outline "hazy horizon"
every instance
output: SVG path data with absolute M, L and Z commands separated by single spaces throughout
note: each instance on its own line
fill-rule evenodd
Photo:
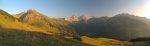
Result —
M 150 1 L 148 0 L 0 0 L 0 9 L 2 9 L 6 11 L 11 14 L 17 14 L 21 12 L 23 12 L 29 9 L 34 9 L 41 13 L 46 15 L 50 17 L 65 17 L 75 15 L 79 16 L 89 14 L 93 16 L 99 16 L 97 17 L 104 16 L 111 16 L 121 13 L 127 13 L 139 16 L 144 16 L 150 18 L 149 15 L 148 11 L 149 11 L 150 6 L 146 6 L 150 4 Z

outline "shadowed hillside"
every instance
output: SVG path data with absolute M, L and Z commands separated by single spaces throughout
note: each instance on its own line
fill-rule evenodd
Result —
M 94 37 L 100 37 L 111 38 L 123 40 L 129 40 L 133 38 L 140 37 L 150 37 L 149 35 L 150 33 L 149 29 L 150 30 L 149 26 L 150 28 L 149 22 L 150 24 L 150 20 L 146 18 L 142 17 L 140 17 L 128 14 L 118 14 L 118 15 L 111 17 L 106 17 L 92 18 L 86 22 L 71 23 L 71 24 L 75 29 L 77 32 L 78 33 L 82 36 L 82 35 Z
M 129 40 L 134 43 L 133 46 L 150 46 L 149 42 L 150 44 L 150 37 L 139 37 Z

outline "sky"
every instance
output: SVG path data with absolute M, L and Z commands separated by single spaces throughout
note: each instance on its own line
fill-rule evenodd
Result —
M 98 17 L 103 16 L 113 16 L 117 14 L 124 13 L 135 14 L 133 15 L 142 16 L 149 17 L 150 19 L 150 13 L 147 12 L 150 12 L 150 0 L 0 0 L 0 9 L 1 9 L 11 14 L 17 14 L 21 12 L 27 11 L 29 9 L 34 9 L 41 13 L 50 17 L 65 17 L 74 15 L 78 16 L 85 15 L 89 15 Z

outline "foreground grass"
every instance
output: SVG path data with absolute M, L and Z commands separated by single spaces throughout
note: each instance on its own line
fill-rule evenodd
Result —
M 0 28 L 0 46 L 89 46 L 89 45 L 82 43 L 76 40 L 71 39 L 67 39 L 59 36 L 50 35 L 39 32 L 26 31 L 13 29 L 8 29 Z

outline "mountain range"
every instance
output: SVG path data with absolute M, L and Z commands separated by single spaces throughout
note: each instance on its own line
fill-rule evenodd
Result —
M 73 29 L 74 28 L 68 25 L 70 23 L 62 20 L 61 20 L 50 18 L 45 15 L 42 14 L 33 9 L 30 9 L 25 12 L 22 12 L 18 14 L 14 15 L 14 16 L 23 22 L 27 23 L 31 25 L 42 29 L 46 31 L 47 32 L 52 33 L 50 34 L 60 35 L 64 34 L 62 35 L 69 35 L 67 36 L 71 35 L 69 36 L 74 35 L 76 35 L 77 36 Z
M 88 15 L 84 15 L 82 16 L 72 16 L 64 18 L 65 21 L 74 22 L 72 23 L 77 22 L 86 22 L 90 19 L 94 17 Z
M 0 45 L 3 46 L 130 46 L 134 45 L 132 41 L 130 42 L 129 40 L 140 37 L 150 37 L 149 35 L 150 33 L 150 19 L 144 18 L 146 17 L 141 17 L 125 13 L 114 15 L 116 16 L 108 17 L 106 16 L 102 17 L 84 16 L 72 16 L 61 19 L 59 19 L 51 18 L 33 9 L 32 9 L 27 10 L 27 11 L 12 15 L 2 10 L 0 10 L 0 35 Z M 137 45 L 140 43 L 136 44 Z
M 140 17 L 124 13 L 123 14 L 119 14 L 112 17 L 98 17 L 100 18 L 96 17 L 92 18 L 87 21 L 88 22 L 82 22 L 74 23 L 70 24 L 74 27 L 78 34 L 88 36 L 99 38 L 99 37 L 103 37 L 117 39 L 124 40 L 128 40 L 139 37 L 150 37 L 149 35 L 150 33 L 149 29 L 150 31 L 150 24 L 149 26 L 150 21 L 149 19 L 142 17 Z
M 69 32 L 71 33 L 69 35 L 68 32 L 66 34 L 65 31 L 66 33 L 65 29 L 63 30 L 59 30 L 59 28 L 53 27 L 52 28 L 52 29 L 49 27 L 44 26 L 46 27 L 44 28 L 49 28 L 51 29 L 44 29 L 40 27 L 37 27 L 40 25 L 33 25 L 27 21 L 22 20 L 18 18 L 13 17 L 13 16 L 6 12 L 2 10 L 0 10 L 0 34 L 1 34 L 0 37 L 0 42 L 1 40 L 0 45 L 3 46 L 91 46 L 87 44 L 86 44 L 72 38 L 69 37 L 74 37 L 76 36 L 70 35 L 74 33 Z M 56 31 L 60 32 L 62 32 L 58 34 Z M 64 32 L 64 34 L 61 33 Z M 27 11 L 28 12 L 31 10 Z M 30 14 L 33 15 L 35 14 Z M 40 14 L 39 16 L 41 16 Z M 61 22 L 60 20 L 59 22 Z M 63 27 L 65 28 L 67 27 Z M 71 31 L 70 29 L 69 31 Z M 52 32 L 54 33 L 51 33 Z

